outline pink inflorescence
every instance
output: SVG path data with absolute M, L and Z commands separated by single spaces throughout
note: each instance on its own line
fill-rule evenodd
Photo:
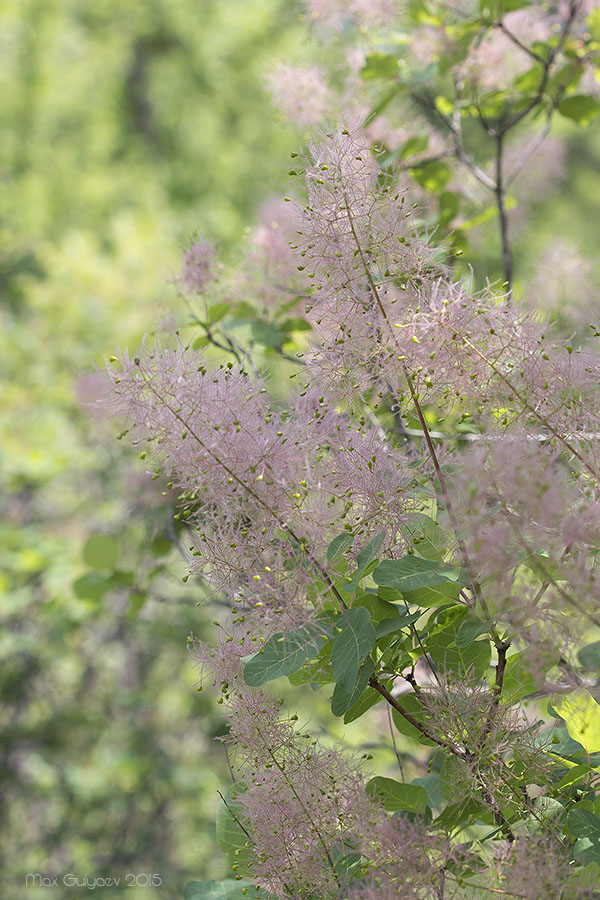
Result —
M 186 292 L 193 294 L 201 294 L 207 285 L 211 282 L 215 257 L 215 251 L 214 244 L 209 241 L 194 242 L 185 252 L 184 256 L 181 275 L 177 282 L 183 286 Z
M 333 97 L 320 70 L 314 66 L 295 66 L 279 63 L 269 76 L 268 83 L 275 103 L 293 123 L 302 126 L 318 125 L 326 115 L 330 114 Z
M 406 496 L 413 478 L 404 455 L 373 425 L 357 424 L 336 410 L 332 399 L 306 389 L 281 407 L 270 400 L 266 386 L 241 367 L 223 365 L 212 369 L 202 353 L 179 345 L 121 358 L 121 371 L 112 370 L 118 407 L 133 427 L 136 443 L 151 453 L 170 471 L 173 485 L 182 491 L 186 519 L 192 527 L 191 568 L 202 572 L 217 587 L 281 614 L 293 606 L 298 613 L 304 604 L 303 590 L 325 561 L 325 550 L 334 536 L 345 527 L 365 544 L 378 531 L 387 530 L 386 549 L 402 547 L 401 525 L 411 513 L 412 501 Z
M 382 821 L 382 810 L 365 792 L 364 777 L 356 760 L 334 748 L 325 748 L 307 734 L 298 731 L 290 719 L 281 717 L 279 705 L 260 690 L 236 689 L 228 695 L 226 708 L 230 726 L 228 741 L 235 746 L 234 762 L 246 789 L 237 795 L 252 833 L 251 866 L 260 884 L 278 897 L 288 896 L 291 889 L 301 897 L 314 892 L 321 896 L 332 896 L 339 887 L 339 878 L 333 862 L 346 845 L 350 847 L 363 830 L 366 834 L 371 826 Z
M 125 419 L 135 442 L 160 470 L 168 471 L 189 529 L 190 566 L 234 603 L 232 625 L 221 630 L 217 646 L 197 645 L 197 656 L 222 688 L 235 755 L 233 763 L 244 783 L 237 799 L 250 826 L 251 876 L 272 895 L 428 900 L 439 897 L 460 856 L 459 847 L 411 822 L 391 820 L 367 794 L 357 762 L 299 732 L 270 696 L 243 683 L 245 661 L 270 635 L 320 621 L 314 614 L 346 609 L 339 573 L 326 555 L 333 537 L 348 533 L 355 541 L 355 552 L 381 534 L 380 556 L 396 558 L 419 547 L 411 545 L 411 526 L 435 507 L 448 542 L 446 562 L 462 572 L 461 602 L 481 612 L 511 644 L 528 646 L 528 666 L 544 655 L 556 663 L 566 658 L 575 633 L 597 619 L 600 586 L 594 563 L 600 535 L 597 500 L 600 480 L 599 361 L 555 337 L 545 321 L 491 286 L 476 295 L 454 278 L 428 240 L 418 231 L 404 186 L 382 177 L 362 132 L 340 127 L 312 145 L 302 159 L 307 187 L 293 238 L 312 334 L 292 393 L 261 379 L 254 363 L 217 362 L 174 337 L 172 343 L 121 357 L 109 370 L 118 414 Z M 494 693 L 464 672 L 459 687 L 435 671 L 436 684 L 422 692 L 426 717 L 457 760 L 452 781 L 464 796 L 482 794 L 496 820 L 514 788 L 507 784 L 501 754 L 515 751 L 534 783 L 543 753 L 528 728 L 501 709 Z M 535 837 L 519 840 L 497 864 L 499 890 L 516 883 L 521 896 L 534 897 L 545 846 Z M 277 227 L 266 225 L 254 235 L 251 247 L 284 277 L 290 275 L 290 258 Z M 211 278 L 212 248 L 199 244 L 189 250 L 183 267 L 187 290 L 203 291 Z M 346 891 L 334 860 L 360 851 L 363 881 Z M 550 864 L 558 879 L 565 865 L 561 853 L 554 850 Z M 258 304 L 268 313 L 276 309 L 272 296 Z

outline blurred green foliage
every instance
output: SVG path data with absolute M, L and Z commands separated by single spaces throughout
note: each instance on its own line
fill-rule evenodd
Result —
M 99 392 L 91 364 L 118 345 L 137 343 L 173 305 L 172 280 L 194 228 L 211 235 L 227 253 L 274 184 L 276 165 L 296 143 L 269 107 L 263 74 L 274 53 L 287 54 L 299 43 L 298 9 L 282 0 L 151 0 L 145 3 L 74 0 L 5 0 L 0 9 L 1 172 L 0 229 L 0 429 L 1 555 L 0 580 L 2 731 L 0 743 L 3 897 L 77 897 L 80 890 L 60 884 L 65 873 L 92 878 L 141 874 L 128 896 L 180 897 L 185 880 L 203 874 L 222 876 L 225 867 L 213 844 L 217 786 L 228 779 L 224 753 L 212 739 L 222 726 L 207 699 L 192 690 L 196 675 L 185 652 L 185 635 L 206 631 L 207 612 L 195 604 L 203 598 L 201 586 L 176 588 L 186 566 L 174 549 L 173 512 L 154 483 L 119 450 L 114 427 L 91 419 L 85 407 Z M 57 889 L 24 886 L 27 873 L 60 877 Z M 147 873 L 160 875 L 162 886 L 145 887 Z M 118 896 L 121 889 L 96 890 L 95 895 Z

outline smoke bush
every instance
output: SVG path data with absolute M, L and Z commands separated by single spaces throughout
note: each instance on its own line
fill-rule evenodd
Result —
M 115 412 L 157 472 L 168 472 L 187 528 L 190 570 L 232 608 L 215 645 L 193 641 L 193 652 L 221 692 L 236 783 L 223 802 L 234 835 L 226 842 L 237 881 L 223 897 L 327 898 L 584 898 L 596 896 L 600 859 L 600 805 L 597 797 L 600 707 L 594 698 L 600 589 L 596 562 L 600 546 L 599 357 L 562 339 L 543 316 L 496 285 L 477 292 L 456 272 L 415 211 L 408 179 L 384 172 L 363 131 L 342 125 L 314 139 L 294 161 L 292 176 L 302 180 L 285 222 L 264 224 L 249 242 L 249 260 L 229 285 L 258 285 L 256 296 L 239 298 L 216 279 L 212 246 L 197 244 L 186 254 L 182 279 L 186 292 L 218 298 L 205 306 L 202 346 L 179 333 L 108 363 Z M 430 754 L 428 775 L 400 780 L 364 771 L 363 762 L 301 730 L 264 685 L 286 675 L 293 684 L 332 689 L 331 712 L 349 722 L 387 706 L 395 736 Z M 496 37 L 521 53 L 518 43 L 544 39 L 554 13 L 533 8 L 507 15 Z M 278 358 L 291 383 L 261 374 L 259 344 Z M 310 3 L 311 14 L 336 28 L 344 14 L 339 3 Z M 354 3 L 349 15 L 380 19 L 394 4 Z M 276 291 L 248 272 L 262 260 L 277 275 Z M 491 35 L 471 53 L 469 66 L 493 50 Z M 211 887 L 193 882 L 185 896 L 208 899 Z

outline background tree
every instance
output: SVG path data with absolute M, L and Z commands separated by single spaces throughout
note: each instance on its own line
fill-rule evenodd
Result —
M 180 253 L 194 227 L 208 230 L 228 254 L 260 201 L 272 191 L 273 165 L 289 152 L 289 138 L 270 112 L 262 77 L 274 48 L 285 55 L 298 43 L 295 10 L 277 2 L 148 4 L 37 2 L 4 2 L 1 13 L 2 169 L 0 347 L 3 387 L 0 415 L 2 435 L 0 544 L 3 641 L 2 691 L 2 895 L 22 895 L 26 873 L 109 875 L 161 873 L 163 886 L 127 888 L 138 897 L 174 896 L 201 865 L 211 875 L 225 871 L 214 845 L 215 788 L 227 772 L 224 755 L 211 739 L 222 727 L 204 696 L 193 693 L 194 676 L 185 653 L 185 636 L 211 615 L 194 605 L 204 597 L 200 587 L 172 587 L 184 570 L 174 550 L 173 509 L 160 490 L 114 443 L 114 433 L 88 416 L 99 389 L 90 364 L 121 340 L 137 343 L 147 326 L 166 314 Z M 27 889 L 28 897 L 64 896 L 63 889 Z M 200 764 L 211 754 L 220 778 Z

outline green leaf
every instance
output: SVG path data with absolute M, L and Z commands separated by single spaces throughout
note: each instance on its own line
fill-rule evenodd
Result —
M 586 756 L 586 752 L 579 742 L 570 737 L 564 724 L 562 723 L 553 729 L 552 748 L 546 752 L 559 759 L 562 765 L 569 767 L 584 762 Z M 589 754 L 589 760 L 592 766 L 596 767 L 600 766 L 600 752 Z M 559 717 L 549 702 L 548 705 L 548 714 Z
M 109 535 L 103 535 L 99 534 L 91 536 L 87 541 L 83 550 L 83 560 L 94 569 L 109 570 L 115 567 L 119 554 L 119 546 L 117 541 Z
M 573 848 L 574 857 L 584 863 L 595 862 L 600 864 L 600 817 L 588 810 L 576 806 L 570 811 L 567 821 L 568 828 L 577 840 Z
M 335 561 L 344 554 L 345 551 L 353 544 L 354 536 L 345 532 L 343 532 L 335 537 L 328 546 L 326 553 L 327 562 L 331 563 Z
M 375 630 L 371 622 L 368 610 L 362 607 L 347 609 L 339 621 L 340 632 L 334 637 L 331 655 L 334 679 L 347 693 L 352 694 L 358 679 L 360 664 L 373 648 L 377 640 Z
M 395 78 L 398 74 L 398 59 L 394 56 L 387 54 L 375 53 L 367 56 L 361 72 L 361 76 L 363 80 L 370 80 L 374 79 L 391 80 Z
M 466 764 L 463 760 L 453 756 L 449 755 L 444 758 L 440 772 L 440 792 L 443 798 L 447 801 L 454 802 L 457 794 L 457 784 L 464 783 L 464 779 Z M 458 797 L 462 796 L 460 789 Z
M 256 307 L 246 301 L 242 301 L 232 305 L 232 309 L 235 313 L 236 320 L 236 325 L 248 324 L 255 318 L 257 311 Z
M 495 217 L 498 213 L 497 207 L 493 206 L 484 211 L 478 215 L 468 220 L 462 222 L 460 227 L 462 231 L 466 231 L 476 227 Z
M 440 95 L 435 98 L 435 106 L 438 111 L 444 116 L 451 116 L 454 111 L 454 103 L 448 98 L 442 95 Z
M 451 191 L 444 191 L 439 198 L 439 216 L 438 221 L 441 227 L 447 227 L 455 218 L 458 214 L 460 207 L 460 195 Z
M 230 864 L 238 863 L 240 874 L 247 874 L 252 854 L 247 835 L 238 822 L 244 823 L 244 810 L 242 804 L 236 799 L 245 789 L 245 785 L 239 783 L 231 786 L 227 792 L 224 799 L 217 809 L 216 824 L 216 839 L 220 848 L 227 856 Z
M 135 575 L 133 571 L 127 570 L 116 570 L 111 573 L 109 578 L 111 586 L 118 587 L 132 587 L 135 583 Z
M 558 715 L 565 721 L 568 733 L 572 739 L 580 743 L 589 755 L 600 750 L 600 706 L 588 691 L 581 687 L 569 694 L 553 696 L 551 702 Z
M 546 86 L 547 94 L 557 90 L 566 93 L 567 87 L 575 88 L 579 83 L 583 74 L 584 69 L 581 65 L 580 58 L 576 55 L 563 66 L 559 66 L 549 78 Z M 545 42 L 541 46 L 536 42 L 535 50 L 548 58 L 551 52 L 551 48 Z
M 254 341 L 268 347 L 278 347 L 282 345 L 286 339 L 285 333 L 274 327 L 265 321 L 258 319 L 254 319 L 251 324 L 251 328 L 252 336 Z
M 343 715 L 355 705 L 359 700 L 367 687 L 369 679 L 374 671 L 374 662 L 369 658 L 364 662 L 359 671 L 358 679 L 351 694 L 340 684 L 336 684 L 331 701 L 331 710 L 334 716 L 339 717 Z
M 417 590 L 405 591 L 403 597 L 407 604 L 421 606 L 427 608 L 441 607 L 449 604 L 458 599 L 460 590 L 458 584 L 454 582 L 447 582 L 435 586 L 425 587 Z
M 203 882 L 190 882 L 185 885 L 184 892 L 184 900 L 251 900 L 256 897 L 260 900 L 273 900 L 272 895 L 268 894 L 262 889 L 255 886 L 253 882 L 241 880 L 228 880 L 221 882 L 212 880 Z
M 307 320 L 301 317 L 291 317 L 284 320 L 281 324 L 281 329 L 287 333 L 310 331 L 312 326 L 310 324 Z
M 211 325 L 215 324 L 221 320 L 231 309 L 231 304 L 227 302 L 219 302 L 211 306 L 208 311 L 208 324 Z
M 597 116 L 600 111 L 600 104 L 594 97 L 587 95 L 580 94 L 566 98 L 559 104 L 558 109 L 561 114 L 583 126 L 587 126 Z
M 344 585 L 342 589 L 347 593 L 351 595 L 355 592 L 360 582 L 364 578 L 371 574 L 378 564 L 379 560 L 377 559 L 373 559 L 365 565 L 357 569 L 348 583 Z
M 312 661 L 307 663 L 300 669 L 287 677 L 292 686 L 298 686 L 309 683 L 318 686 L 332 683 L 334 680 L 331 671 L 331 666 L 328 665 L 331 648 L 331 640 L 323 649 L 323 651 Z
M 505 115 L 510 111 L 515 112 L 517 111 L 521 103 L 526 104 L 529 98 L 520 95 L 514 103 L 512 109 L 508 102 L 513 98 L 508 90 L 494 90 L 484 94 L 478 105 L 474 104 L 468 107 L 469 111 L 474 118 L 480 119 L 482 116 L 488 118 L 499 118 Z
M 403 628 L 407 627 L 423 615 L 421 611 L 404 616 L 397 616 L 381 620 L 376 626 L 376 632 L 377 640 L 390 634 L 399 631 Z
M 403 90 L 403 86 L 400 84 L 395 84 L 390 90 L 386 91 L 378 102 L 369 113 L 365 121 L 365 125 L 369 124 L 377 118 L 385 109 L 394 98 Z
M 75 594 L 78 598 L 96 601 L 100 600 L 111 587 L 111 580 L 96 572 L 84 574 L 73 583 L 73 589 Z
M 458 674 L 463 674 L 471 670 L 476 677 L 482 676 L 489 666 L 491 658 L 491 646 L 489 640 L 475 641 L 465 647 L 457 647 L 452 640 L 452 630 L 448 628 L 435 632 L 428 637 L 424 645 L 426 651 L 437 665 L 446 670 L 450 670 Z
M 473 798 L 468 798 L 446 806 L 439 816 L 434 820 L 433 824 L 448 831 L 452 831 L 464 824 L 472 822 L 488 813 L 487 807 L 479 801 Z
M 458 647 L 455 642 L 459 629 L 464 621 L 468 619 L 471 614 L 461 606 L 438 612 L 436 626 L 423 641 L 423 648 L 431 657 L 434 662 L 442 668 L 451 670 L 459 674 L 463 674 L 472 669 L 475 676 L 481 676 L 489 665 L 491 657 L 491 648 L 489 640 L 481 641 L 475 641 L 463 647 Z
M 150 544 L 150 550 L 153 556 L 160 557 L 168 554 L 173 548 L 173 544 L 171 540 L 162 536 L 158 535 L 153 538 Z
M 346 854 L 336 861 L 334 867 L 336 873 L 341 879 L 343 883 L 347 883 L 357 868 L 361 864 L 362 858 L 361 853 L 355 851 Z
M 376 596 L 389 606 L 395 605 L 402 603 L 404 607 L 404 593 L 387 586 L 378 586 Z
M 147 600 L 147 594 L 139 592 L 131 592 L 129 600 L 129 608 L 127 616 L 130 620 L 134 620 L 138 613 L 143 607 Z
M 578 652 L 578 659 L 581 666 L 589 670 L 596 671 L 600 671 L 600 640 L 580 648 Z
M 349 584 L 344 586 L 344 590 L 349 593 L 353 593 L 361 580 L 373 571 L 377 564 L 376 556 L 386 536 L 386 531 L 381 531 L 357 554 L 357 568 Z
M 561 780 L 560 780 L 556 786 L 559 789 L 563 789 L 569 787 L 584 778 L 588 774 L 593 771 L 589 765 L 584 764 L 573 766 Z
M 451 582 L 456 580 L 457 570 L 452 567 L 435 560 L 423 559 L 412 554 L 399 559 L 393 560 L 385 560 L 378 565 L 373 573 L 373 580 L 379 585 L 392 587 L 402 592 L 409 591 L 414 591 L 424 587 L 429 587 Z
M 600 7 L 591 11 L 587 19 L 587 23 L 592 39 L 597 42 L 600 42 Z
M 402 531 L 411 539 L 419 555 L 426 558 L 439 561 L 443 558 L 447 544 L 447 537 L 437 522 L 429 516 L 424 514 L 416 514 L 411 517 L 411 521 L 402 527 Z
M 402 810 L 417 813 L 423 813 L 427 805 L 428 795 L 424 787 L 419 785 L 402 783 L 386 777 L 376 776 L 367 783 L 366 790 L 373 797 L 380 800 L 387 811 L 394 812 Z
M 527 667 L 528 659 L 528 651 L 522 651 L 507 658 L 503 682 L 503 697 L 511 704 L 515 704 L 524 697 L 533 693 L 540 688 L 543 682 L 543 676 L 534 676 Z
M 540 796 L 535 799 L 533 806 L 533 811 L 528 818 L 530 825 L 539 830 L 540 826 L 544 827 L 545 820 L 553 819 L 561 817 L 565 814 L 565 808 L 557 799 L 547 796 Z
M 384 699 L 378 691 L 368 686 L 358 701 L 344 714 L 344 724 L 348 724 L 359 718 L 371 708 Z M 387 680 L 382 682 L 389 691 L 393 684 L 393 680 Z
M 378 533 L 357 555 L 357 566 L 358 570 L 365 568 L 368 564 L 374 560 L 381 547 L 386 536 L 386 532 L 385 530 Z
M 479 8 L 482 15 L 488 17 L 495 18 L 500 17 L 504 14 L 513 11 L 529 6 L 532 0 L 480 0 Z
M 483 621 L 469 613 L 461 622 L 455 637 L 454 643 L 458 648 L 462 648 L 466 647 L 482 634 L 487 633 L 493 624 L 491 620 Z
M 426 190 L 435 193 L 442 192 L 452 178 L 452 170 L 448 164 L 440 160 L 432 160 L 421 165 L 412 167 L 410 171 L 411 176 Z
M 542 81 L 544 72 L 544 67 L 540 64 L 536 64 L 535 66 L 517 77 L 514 82 L 514 87 L 520 91 L 525 92 L 537 92 Z
M 401 77 L 402 79 L 402 84 L 409 88 L 416 88 L 429 82 L 436 77 L 438 70 L 438 65 L 434 62 L 420 69 L 405 67 L 403 68 Z
M 414 135 L 407 139 L 401 146 L 398 151 L 398 156 L 403 159 L 419 153 L 423 152 L 427 149 L 429 138 L 425 133 L 421 135 Z
M 398 732 L 422 744 L 434 747 L 435 743 L 425 736 L 396 710 L 393 708 L 392 713 L 393 722 Z M 408 693 L 397 697 L 399 704 L 419 722 L 426 725 L 426 713 L 416 694 L 414 693 Z
M 366 608 L 369 612 L 371 620 L 375 625 L 385 619 L 393 618 L 400 619 L 400 611 L 396 605 L 384 599 L 377 594 L 372 594 L 365 591 L 359 592 L 355 595 L 353 606 Z
M 454 635 L 455 635 L 461 623 L 469 614 L 469 609 L 462 604 L 454 604 L 446 607 L 437 609 L 430 617 L 428 623 L 430 626 L 428 634 L 432 634 L 443 629 L 451 629 Z
M 444 800 L 441 791 L 441 781 L 439 772 L 430 774 L 431 775 L 413 779 L 412 784 L 421 786 L 427 791 L 428 797 L 428 805 L 439 810 L 443 806 Z
M 307 660 L 316 657 L 325 643 L 326 630 L 315 631 L 315 625 L 306 625 L 286 634 L 278 633 L 272 636 L 257 653 L 246 659 L 244 670 L 244 679 L 249 686 L 259 686 L 278 677 L 291 675 L 299 670 Z

